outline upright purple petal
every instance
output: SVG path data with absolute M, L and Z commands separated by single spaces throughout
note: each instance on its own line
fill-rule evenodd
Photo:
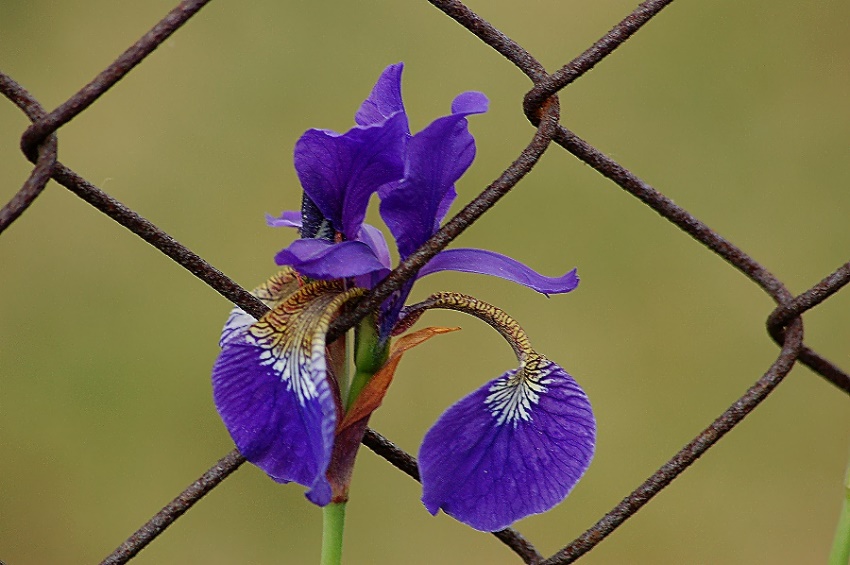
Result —
M 403 62 L 388 66 L 382 73 L 370 94 L 358 110 L 355 116 L 355 122 L 361 126 L 368 126 L 382 123 L 396 113 L 405 113 L 401 91 L 401 77 L 403 69 Z M 405 117 L 405 130 L 407 128 Z
M 419 466 L 423 488 L 422 502 L 433 515 L 441 510 L 480 531 L 497 531 L 526 516 L 547 511 L 565 498 L 589 466 L 595 447 L 595 422 L 590 404 L 583 390 L 562 368 L 541 356 L 528 359 L 524 373 L 513 370 L 490 382 L 449 408 L 427 434 L 419 451 Z
M 396 239 L 400 255 L 405 258 L 414 251 L 437 230 L 454 197 L 454 184 L 472 163 L 475 155 L 475 142 L 468 130 L 467 115 L 487 111 L 487 100 L 482 93 L 469 92 L 459 95 L 452 105 L 453 113 L 436 120 L 412 138 L 408 144 L 404 179 L 394 188 L 381 190 L 381 214 Z
M 346 241 L 338 243 L 333 243 L 318 239 L 300 239 L 294 241 L 286 248 L 276 254 L 275 260 L 278 265 L 286 265 L 290 266 L 303 275 L 314 279 L 327 280 L 347 278 L 378 272 L 389 272 L 388 267 L 382 263 L 370 246 L 360 241 Z
M 546 295 L 570 292 L 577 287 L 579 280 L 575 268 L 560 277 L 547 277 L 540 274 L 516 260 L 501 254 L 491 251 L 478 249 L 460 248 L 443 251 L 438 254 L 420 270 L 418 277 L 422 277 L 436 272 L 448 270 L 490 275 L 502 278 L 523 285 Z
M 370 197 L 382 185 L 401 178 L 403 174 L 403 154 L 406 141 L 406 116 L 402 113 L 397 113 L 379 125 L 353 128 L 343 135 L 332 131 L 314 129 L 306 131 L 296 144 L 294 153 L 295 167 L 304 190 L 337 231 L 342 232 L 347 239 L 355 239 L 363 222 Z

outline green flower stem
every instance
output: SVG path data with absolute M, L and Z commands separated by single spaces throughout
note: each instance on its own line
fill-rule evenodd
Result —
M 844 499 L 841 512 L 838 523 L 832 548 L 828 562 L 829 565 L 847 565 L 850 561 L 850 464 L 845 477 L 844 494 Z
M 340 503 L 331 503 L 323 507 L 323 532 L 320 565 L 341 565 L 343 537 L 345 514 L 345 501 Z

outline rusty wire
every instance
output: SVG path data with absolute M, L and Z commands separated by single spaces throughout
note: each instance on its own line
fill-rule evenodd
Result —
M 850 375 L 803 344 L 802 314 L 822 303 L 850 282 L 850 261 L 796 297 L 761 264 L 651 186 L 560 124 L 557 94 L 600 62 L 659 14 L 673 0 L 647 0 L 577 57 L 550 75 L 530 53 L 457 0 L 427 0 L 513 64 L 533 82 L 523 100 L 523 112 L 537 129 L 528 145 L 504 172 L 356 305 L 333 323 L 329 338 L 338 337 L 376 307 L 509 192 L 534 166 L 553 142 L 588 165 L 711 250 L 760 287 L 778 304 L 766 321 L 768 333 L 782 348 L 769 369 L 736 401 L 667 462 L 583 534 L 546 559 L 522 535 L 511 529 L 493 533 L 526 563 L 570 563 L 595 547 L 753 411 L 781 382 L 798 360 L 850 395 Z M 84 111 L 198 12 L 209 0 L 184 0 L 94 79 L 49 114 L 36 99 L 10 77 L 0 72 L 0 92 L 26 114 L 33 124 L 21 136 L 21 150 L 35 166 L 20 190 L 0 211 L 0 233 L 23 214 L 52 178 L 175 261 L 222 295 L 257 318 L 268 309 L 243 288 L 166 233 L 58 161 L 57 130 Z M 124 564 L 246 461 L 235 449 L 214 465 L 117 548 L 102 563 Z M 419 480 L 416 460 L 376 432 L 368 429 L 362 443 L 412 478 Z

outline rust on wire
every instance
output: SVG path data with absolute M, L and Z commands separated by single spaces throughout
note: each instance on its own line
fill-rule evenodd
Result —
M 726 411 L 581 536 L 546 560 L 518 531 L 508 529 L 493 533 L 527 563 L 570 563 L 591 550 L 653 498 L 747 416 L 779 385 L 798 360 L 850 395 L 850 375 L 803 344 L 802 314 L 828 299 L 850 282 L 850 263 L 846 263 L 810 289 L 796 297 L 762 265 L 650 185 L 560 124 L 557 94 L 604 59 L 662 11 L 673 0 L 646 0 L 589 48 L 551 75 L 532 54 L 458 0 L 427 0 L 521 70 L 534 84 L 523 99 L 522 110 L 538 131 L 519 157 L 489 186 L 383 280 L 352 309 L 339 317 L 331 328 L 329 340 L 339 336 L 375 308 L 518 184 L 535 165 L 553 141 L 728 262 L 774 299 L 778 306 L 767 319 L 768 334 L 782 347 L 778 358 L 760 379 Z M 33 123 L 21 137 L 21 150 L 36 166 L 14 197 L 0 211 L 0 234 L 26 211 L 51 178 L 174 260 L 219 293 L 258 319 L 268 308 L 247 291 L 162 230 L 58 161 L 57 130 L 89 107 L 201 9 L 210 0 L 184 0 L 86 86 L 48 114 L 33 96 L 9 77 L 0 72 L 0 92 L 23 111 Z M 126 563 L 246 460 L 235 450 L 216 463 L 113 552 L 102 563 Z M 417 460 L 369 428 L 362 443 L 406 474 L 419 481 Z
M 35 167 L 20 190 L 13 197 L 0 211 L 0 234 L 24 212 L 42 192 L 50 179 L 52 171 L 58 157 L 58 139 L 52 132 L 38 148 L 35 157 Z M 0 71 L 0 92 L 16 105 L 33 121 L 43 116 L 44 112 L 40 105 L 31 94 L 5 74 Z
M 476 14 L 461 2 L 454 0 L 427 0 L 433 5 L 460 24 L 486 44 L 498 52 L 515 65 L 535 83 L 548 76 L 542 64 L 521 46 Z M 542 108 L 542 99 L 538 106 Z
M 560 125 L 555 142 L 622 188 L 639 199 L 652 209 L 721 257 L 759 286 L 782 307 L 793 300 L 791 293 L 774 275 L 744 252 L 645 182 L 564 127 Z M 800 353 L 800 361 L 842 390 L 850 394 L 850 376 L 833 364 L 805 346 Z M 848 276 L 841 268 L 834 273 L 835 279 L 828 277 L 831 286 L 836 286 L 834 292 L 844 285 Z M 784 342 L 781 335 L 772 329 L 771 334 L 778 343 Z
M 790 301 L 777 307 L 768 317 L 767 325 L 773 334 L 774 328 L 782 328 L 794 318 L 818 305 L 838 291 L 850 282 L 850 262 L 847 262 L 811 288 Z
M 630 14 L 584 52 L 569 63 L 543 80 L 535 84 L 534 88 L 525 95 L 524 108 L 526 115 L 535 123 L 534 117 L 545 100 L 571 83 L 589 71 L 599 62 L 610 54 L 653 18 L 664 8 L 673 2 L 673 0 L 648 0 L 643 2 Z

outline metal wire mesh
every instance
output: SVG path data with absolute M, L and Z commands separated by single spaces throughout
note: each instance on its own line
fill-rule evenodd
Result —
M 448 222 L 420 250 L 409 257 L 353 309 L 335 321 L 329 339 L 341 335 L 372 310 L 504 197 L 535 167 L 544 152 L 564 150 L 636 198 L 741 272 L 778 305 L 766 320 L 768 334 L 781 349 L 775 360 L 741 397 L 589 529 L 549 557 L 543 555 L 519 533 L 510 529 L 494 534 L 526 563 L 570 563 L 588 552 L 630 518 L 740 422 L 776 388 L 797 362 L 804 364 L 846 394 L 850 394 L 850 375 L 803 343 L 802 314 L 826 302 L 850 281 L 850 262 L 845 263 L 808 290 L 796 296 L 783 283 L 758 262 L 639 177 L 573 133 L 562 122 L 558 94 L 597 65 L 670 4 L 672 0 L 645 1 L 582 54 L 550 74 L 534 56 L 459 1 L 429 0 L 435 7 L 516 66 L 533 84 L 525 97 L 522 111 L 536 129 L 529 143 L 504 172 Z M 239 285 L 155 225 L 58 161 L 58 131 L 86 110 L 194 16 L 209 0 L 181 3 L 86 86 L 50 113 L 12 77 L 0 72 L 0 91 L 33 122 L 21 137 L 21 151 L 35 165 L 28 179 L 9 203 L 0 210 L 0 234 L 23 215 L 52 179 L 162 252 L 226 298 L 258 318 L 267 308 Z M 108 556 L 102 563 L 126 563 L 245 461 L 236 450 L 226 455 Z M 415 460 L 372 429 L 364 438 L 364 444 L 414 479 L 418 479 Z

